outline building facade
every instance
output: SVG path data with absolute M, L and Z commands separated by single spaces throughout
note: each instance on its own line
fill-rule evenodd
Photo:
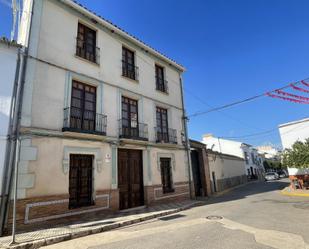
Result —
M 27 47 L 29 54 L 26 72 L 21 123 L 21 148 L 20 152 L 17 213 L 17 221 L 21 224 L 29 224 L 91 212 L 123 210 L 168 201 L 182 200 L 189 198 L 189 162 L 184 144 L 184 110 L 181 78 L 185 68 L 158 52 L 134 37 L 80 5 L 69 0 L 25 0 L 19 43 Z
M 247 177 L 250 179 L 263 179 L 264 170 L 263 161 L 262 157 L 254 147 L 248 144 L 242 142 L 214 137 L 211 133 L 203 136 L 202 142 L 207 145 L 207 149 L 217 152 L 238 157 L 244 159 L 244 165 Z
M 6 173 L 7 169 L 6 169 L 5 165 L 7 165 L 8 158 L 6 157 L 7 153 L 7 145 L 9 148 L 10 144 L 8 140 L 8 136 L 10 133 L 10 128 L 12 120 L 11 110 L 11 106 L 14 85 L 15 83 L 15 76 L 19 62 L 19 52 L 20 46 L 15 43 L 8 40 L 4 38 L 0 38 L 0 76 L 1 74 L 0 81 L 1 90 L 0 97 L 0 179 L 2 179 Z M 1 192 L 3 187 L 2 184 L 3 182 L 1 180 L 0 187 Z
M 303 142 L 307 139 L 309 138 L 309 118 L 299 120 L 279 125 L 279 131 L 283 148 L 284 149 L 291 149 L 293 144 L 298 141 Z M 289 178 L 292 180 L 297 179 L 301 180 L 302 184 L 304 180 L 309 181 L 309 168 L 300 169 L 289 167 L 288 168 Z
M 210 174 L 211 174 L 211 186 L 212 192 L 219 192 L 224 190 L 247 182 L 247 178 L 246 171 L 244 165 L 244 159 L 240 157 L 235 156 L 221 153 L 210 150 L 207 150 Z

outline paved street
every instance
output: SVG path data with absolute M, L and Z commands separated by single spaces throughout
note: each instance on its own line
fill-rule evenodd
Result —
M 92 235 L 46 247 L 50 249 L 76 249 L 81 248 L 102 249 L 118 249 L 122 248 L 133 249 L 158 248 L 163 249 L 176 248 L 243 249 L 266 249 L 270 248 L 287 249 L 309 249 L 309 199 L 304 197 L 291 197 L 281 195 L 279 191 L 289 184 L 286 179 L 281 181 L 252 183 L 234 190 L 222 196 L 210 199 L 204 205 L 166 217 L 160 218 L 109 232 Z M 212 215 L 223 216 L 222 220 L 209 220 L 205 218 Z

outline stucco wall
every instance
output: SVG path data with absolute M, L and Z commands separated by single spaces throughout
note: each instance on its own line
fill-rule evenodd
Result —
M 302 142 L 309 138 L 309 119 L 300 120 L 300 122 L 297 122 L 289 124 L 279 126 L 279 131 L 283 148 L 284 149 L 290 149 L 295 142 L 300 141 Z M 288 171 L 289 175 L 304 175 L 309 173 L 309 168 L 306 169 L 288 168 Z
M 15 46 L 11 46 L 4 44 L 0 42 L 0 102 L 0 181 L 3 180 L 2 179 L 4 163 L 6 146 L 6 137 L 8 130 L 9 118 L 12 94 L 15 76 L 17 59 L 17 49 Z M 0 184 L 0 192 L 2 187 L 1 181 Z
M 225 156 L 219 156 L 215 154 L 208 154 L 210 172 L 215 172 L 216 178 L 218 179 L 231 178 L 237 176 L 246 175 L 244 161 L 240 159 L 232 159 Z
M 279 126 L 279 131 L 282 143 L 283 148 L 286 149 L 291 148 L 293 144 L 297 141 L 305 141 L 305 139 L 309 138 L 309 119 L 305 119 L 303 122 L 299 122 L 287 125 L 285 125 Z

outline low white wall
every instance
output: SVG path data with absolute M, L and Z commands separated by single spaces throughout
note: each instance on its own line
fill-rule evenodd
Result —
M 209 154 L 208 156 L 209 160 L 209 166 L 211 174 L 213 173 L 211 172 L 215 172 L 215 173 L 217 180 L 221 179 L 230 178 L 237 176 L 245 175 L 246 174 L 244 160 L 233 158 L 225 156 L 221 156 L 213 154 Z

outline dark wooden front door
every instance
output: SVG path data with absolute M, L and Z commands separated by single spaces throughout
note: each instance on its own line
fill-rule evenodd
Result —
M 119 149 L 118 152 L 118 176 L 119 198 L 119 209 L 126 209 L 140 206 L 144 204 L 143 182 L 142 159 L 142 155 L 141 151 L 137 150 L 133 150 Z
M 92 181 L 92 171 L 93 155 L 87 155 L 71 154 L 70 157 L 69 183 L 69 208 L 76 208 L 84 206 L 88 206 L 93 204 L 92 195 L 92 188 L 93 184 Z

